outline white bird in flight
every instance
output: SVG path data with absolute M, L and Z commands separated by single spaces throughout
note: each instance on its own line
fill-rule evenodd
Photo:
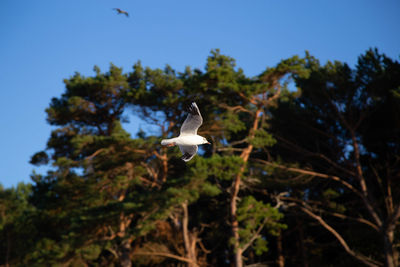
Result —
M 205 144 L 211 144 L 204 137 L 197 135 L 197 130 L 202 124 L 203 120 L 198 107 L 193 101 L 189 107 L 189 113 L 182 126 L 181 127 L 179 136 L 174 138 L 168 139 L 164 139 L 161 141 L 161 145 L 168 146 L 173 146 L 178 145 L 180 150 L 183 155 L 181 159 L 186 162 L 192 159 L 196 154 L 198 150 L 198 145 Z

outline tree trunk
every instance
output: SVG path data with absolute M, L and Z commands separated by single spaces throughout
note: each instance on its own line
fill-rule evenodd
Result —
M 120 249 L 120 253 L 119 260 L 122 267 L 131 267 L 132 265 L 132 263 L 130 257 L 131 248 L 131 244 L 129 240 L 125 240 L 121 245 Z
M 165 151 L 162 151 L 162 159 L 161 157 L 162 163 L 162 175 L 161 182 L 164 183 L 166 182 L 168 173 L 168 160 L 167 153 L 165 148 L 162 149 Z
M 306 249 L 304 241 L 305 239 L 304 234 L 303 221 L 301 220 L 296 219 L 297 224 L 299 229 L 298 228 L 298 233 L 299 243 L 301 254 L 301 258 L 303 267 L 309 267 L 309 263 L 308 262 Z
M 182 230 L 185 249 L 186 254 L 186 258 L 187 258 L 191 261 L 187 263 L 187 267 L 196 267 L 198 266 L 197 262 L 196 251 L 196 246 L 197 238 L 195 234 L 191 234 L 188 230 L 188 220 L 189 222 L 188 208 L 187 201 L 182 204 L 183 211 L 182 226 Z
M 397 267 L 398 265 L 398 254 L 393 245 L 394 237 L 394 231 L 388 231 L 383 234 L 384 242 L 385 265 L 387 267 Z
M 9 263 L 8 263 L 10 251 L 10 234 L 8 230 L 7 233 L 7 247 L 6 254 L 5 263 L 5 267 L 9 267 Z
M 242 251 L 240 247 L 237 247 L 235 253 L 235 267 L 243 267 Z
M 277 237 L 277 252 L 278 254 L 277 263 L 279 267 L 284 267 L 285 265 L 285 259 L 283 253 L 283 247 L 282 232 L 283 231 L 279 230 L 279 233 Z
M 231 224 L 232 234 L 234 241 L 233 240 L 234 257 L 235 267 L 243 267 L 243 261 L 242 257 L 243 251 L 240 245 L 239 228 L 239 224 L 236 213 L 237 211 L 237 207 L 238 195 L 240 188 L 241 181 L 241 177 L 244 171 L 250 155 L 253 149 L 253 145 L 249 144 L 243 151 L 240 156 L 243 160 L 243 164 L 233 183 L 231 195 L 230 209 L 231 219 Z M 250 130 L 249 135 L 250 138 L 253 138 L 258 127 L 260 116 L 262 110 L 258 109 L 255 114 L 254 123 L 253 121 L 253 126 Z
M 233 245 L 234 259 L 235 267 L 242 267 L 243 265 L 242 255 L 242 251 L 240 247 L 239 226 L 239 222 L 238 222 L 236 214 L 237 208 L 237 196 L 239 191 L 240 185 L 240 174 L 238 174 L 236 178 L 234 183 L 230 206 L 231 218 L 231 224 L 232 234 L 234 241 Z

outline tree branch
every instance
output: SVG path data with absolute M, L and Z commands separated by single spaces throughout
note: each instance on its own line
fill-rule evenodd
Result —
M 380 231 L 380 228 L 372 222 L 369 221 L 363 218 L 358 218 L 345 215 L 340 213 L 327 211 L 321 208 L 316 208 L 315 211 L 320 214 L 325 213 L 330 215 L 341 219 L 345 219 L 355 221 L 362 223 L 371 227 L 378 232 Z M 300 204 L 304 206 L 307 204 L 302 200 L 290 197 L 280 196 L 279 199 L 285 201 L 292 202 L 298 205 Z M 321 206 L 321 203 L 316 201 L 307 201 L 308 203 L 317 205 Z
M 323 211 L 323 212 L 335 217 L 337 217 L 343 219 L 351 220 L 356 221 L 360 223 L 362 223 L 371 227 L 378 232 L 380 231 L 379 227 L 373 223 L 368 220 L 367 220 L 363 218 L 358 218 L 352 217 L 342 214 L 334 212 Z
M 136 252 L 132 255 L 143 256 L 158 256 L 170 258 L 185 262 L 193 264 L 196 266 L 198 266 L 196 263 L 191 260 L 184 257 L 175 255 L 170 253 L 162 252 Z
M 275 100 L 280 96 L 281 92 L 281 86 L 278 81 L 277 81 L 275 86 L 274 87 L 276 86 L 277 88 L 277 90 L 271 97 L 267 98 L 267 103 L 270 103 Z
M 398 205 L 394 210 L 393 214 L 390 217 L 387 224 L 387 231 L 394 231 L 396 224 L 400 218 L 400 205 Z
M 218 105 L 220 107 L 234 112 L 236 111 L 240 111 L 245 112 L 251 114 L 253 114 L 253 112 L 247 109 L 242 106 L 239 105 L 235 106 L 229 106 L 223 103 L 222 103 Z
M 185 202 L 181 204 L 183 212 L 182 223 L 182 233 L 183 237 L 184 245 L 187 255 L 190 259 L 191 254 L 190 245 L 190 238 L 188 232 L 188 216 L 189 218 L 188 212 L 187 201 L 185 201 Z
M 245 100 L 253 104 L 253 105 L 257 105 L 256 101 L 252 98 L 251 99 L 246 96 L 241 92 L 239 91 L 238 93 L 240 97 L 241 97 Z
M 242 152 L 245 148 L 236 148 L 228 147 L 225 147 L 221 148 L 217 148 L 217 150 L 218 152 L 223 151 L 238 151 Z
M 318 221 L 324 228 L 333 234 L 348 254 L 349 254 L 360 261 L 368 266 L 375 267 L 379 266 L 383 266 L 384 265 L 380 262 L 376 261 L 365 256 L 357 253 L 350 248 L 347 243 L 342 236 L 319 216 L 314 213 L 308 209 L 304 207 L 299 205 L 299 208 L 311 217 Z
M 355 132 L 356 128 L 351 126 L 339 110 L 336 105 L 330 97 L 329 95 L 326 96 L 330 99 L 329 104 L 332 106 L 340 120 L 344 126 L 349 132 L 351 137 L 355 160 L 356 166 L 356 176 L 358 179 L 360 184 L 362 195 L 362 199 L 368 211 L 377 224 L 378 226 L 382 226 L 382 221 L 377 212 L 375 211 L 372 203 L 376 203 L 374 200 L 371 204 L 371 200 L 372 196 L 369 194 L 362 168 L 360 157 L 360 151 L 359 146 Z
M 228 145 L 232 146 L 248 142 L 248 140 L 249 139 L 245 138 L 244 139 L 236 141 L 230 142 L 230 144 Z
M 95 151 L 95 152 L 85 158 L 85 160 L 90 160 L 95 157 L 102 152 L 105 151 L 105 148 L 102 148 Z
M 294 143 L 289 141 L 282 137 L 278 136 L 276 136 L 277 139 L 284 142 L 285 143 L 292 149 L 295 148 L 299 151 L 305 154 L 306 154 L 320 158 L 324 160 L 329 164 L 335 168 L 344 172 L 348 174 L 349 175 L 356 176 L 356 174 L 354 172 L 347 169 L 339 165 L 324 155 L 323 154 L 309 151 L 300 147 Z
M 249 241 L 250 242 L 248 242 L 243 246 L 242 250 L 243 252 L 246 251 L 249 246 L 258 238 L 261 231 L 265 225 L 268 219 L 268 217 L 266 217 L 263 221 L 262 223 L 254 234 Z
M 321 178 L 334 180 L 340 183 L 361 197 L 363 195 L 357 189 L 347 182 L 345 181 L 341 178 L 337 176 L 329 175 L 316 172 L 307 170 L 300 169 L 298 168 L 288 167 L 274 163 L 259 159 L 253 159 L 256 161 L 264 164 L 282 169 L 293 172 L 309 175 Z

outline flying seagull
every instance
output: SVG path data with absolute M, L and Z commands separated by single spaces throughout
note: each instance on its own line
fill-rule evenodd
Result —
M 115 9 L 118 13 L 119 14 L 125 14 L 128 18 L 129 16 L 128 12 L 125 11 L 118 8 L 114 8 L 114 11 Z
M 205 144 L 211 144 L 204 137 L 197 135 L 197 130 L 202 124 L 203 120 L 198 107 L 196 103 L 193 101 L 189 107 L 189 113 L 182 126 L 181 127 L 179 136 L 174 138 L 169 139 L 165 139 L 161 141 L 161 145 L 168 146 L 173 146 L 178 145 L 180 150 L 183 155 L 181 159 L 186 162 L 192 159 L 196 154 L 198 150 L 198 145 Z

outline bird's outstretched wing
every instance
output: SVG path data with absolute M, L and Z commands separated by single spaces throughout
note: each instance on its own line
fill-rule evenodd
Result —
M 196 154 L 198 150 L 198 146 L 196 145 L 192 146 L 179 146 L 179 148 L 181 151 L 183 155 L 181 158 L 182 160 L 186 162 L 192 159 Z
M 182 126 L 180 132 L 181 135 L 196 135 L 198 129 L 201 125 L 203 121 L 203 120 L 198 107 L 196 103 L 192 102 L 188 109 L 189 113 Z
M 114 11 L 115 9 L 118 13 L 119 14 L 125 14 L 128 18 L 129 16 L 128 12 L 125 11 L 120 9 L 121 8 L 113 8 Z

